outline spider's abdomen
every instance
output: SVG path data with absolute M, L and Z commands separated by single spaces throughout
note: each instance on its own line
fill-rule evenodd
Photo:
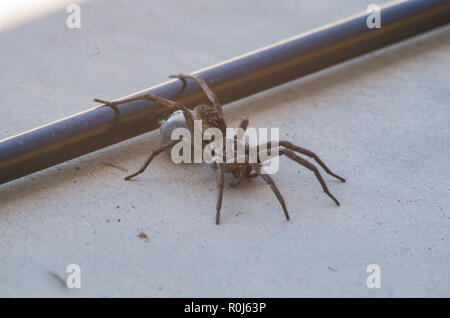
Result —
M 162 144 L 166 144 L 170 142 L 171 142 L 171 136 L 173 131 L 177 128 L 186 128 L 187 130 L 187 125 L 182 111 L 176 111 L 166 120 L 162 121 L 160 127 L 160 143 Z

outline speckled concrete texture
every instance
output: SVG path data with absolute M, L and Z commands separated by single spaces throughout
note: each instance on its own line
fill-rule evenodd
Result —
M 225 187 L 221 226 L 215 226 L 216 178 L 208 167 L 199 165 L 177 166 L 164 154 L 154 160 L 149 169 L 134 182 L 124 182 L 123 177 L 137 169 L 160 140 L 156 131 L 0 186 L 0 296 L 119 297 L 389 297 L 450 297 L 450 170 L 449 166 L 450 150 L 450 27 L 446 27 L 226 106 L 225 115 L 230 126 L 236 126 L 243 115 L 249 116 L 252 127 L 279 127 L 281 136 L 316 152 L 335 171 L 349 181 L 344 184 L 324 175 L 331 192 L 342 202 L 339 208 L 325 195 L 311 172 L 283 158 L 275 179 L 286 200 L 292 221 L 287 222 L 276 198 L 261 179 L 244 181 L 238 188 Z M 333 1 L 144 1 L 94 0 L 81 4 L 82 28 L 74 31 L 65 26 L 65 9 L 0 33 L 0 139 L 92 107 L 92 98 L 116 99 L 166 80 L 171 73 L 191 72 L 364 10 L 373 1 L 357 0 Z M 78 264 L 81 269 L 81 289 L 68 289 L 64 284 L 68 264 Z M 381 265 L 381 289 L 369 289 L 366 285 L 368 264 Z M 148 239 L 137 236 L 144 231 Z

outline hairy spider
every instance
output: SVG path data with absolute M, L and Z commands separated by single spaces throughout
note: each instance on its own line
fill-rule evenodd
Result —
M 186 127 L 193 135 L 194 127 L 194 120 L 201 120 L 203 131 L 210 127 L 218 128 L 226 135 L 227 126 L 223 115 L 222 106 L 215 94 L 201 77 L 197 75 L 180 74 L 169 77 L 179 79 L 184 82 L 189 79 L 195 80 L 207 96 L 211 104 L 207 105 L 203 104 L 196 107 L 192 110 L 180 103 L 151 94 L 132 97 L 110 102 L 98 99 L 93 100 L 111 107 L 117 112 L 118 105 L 138 100 L 149 100 L 154 101 L 174 111 L 167 121 L 162 122 L 160 129 L 161 135 L 161 142 L 159 147 L 150 153 L 149 157 L 138 171 L 126 177 L 125 180 L 130 180 L 134 177 L 144 172 L 155 156 L 170 149 L 181 140 L 171 140 L 171 135 L 175 128 Z M 216 224 L 219 224 L 224 185 L 224 173 L 231 173 L 235 179 L 229 185 L 234 188 L 245 178 L 252 178 L 260 176 L 271 188 L 281 205 L 287 220 L 289 220 L 289 216 L 284 199 L 270 175 L 261 172 L 262 163 L 259 159 L 255 164 L 248 161 L 249 144 L 245 143 L 246 154 L 244 163 L 230 163 L 226 161 L 222 163 L 214 162 L 210 163 L 211 167 L 217 171 L 218 181 L 218 193 L 216 209 Z M 320 183 L 325 193 L 339 206 L 339 201 L 330 193 L 326 184 L 317 167 L 295 153 L 299 153 L 312 158 L 330 175 L 345 183 L 345 179 L 332 172 L 315 153 L 307 149 L 295 145 L 288 141 L 279 140 L 278 156 L 283 155 L 312 171 Z M 246 131 L 249 121 L 247 117 L 243 117 L 239 127 Z M 270 152 L 271 143 L 267 142 L 266 149 Z M 259 145 L 257 150 L 264 145 Z

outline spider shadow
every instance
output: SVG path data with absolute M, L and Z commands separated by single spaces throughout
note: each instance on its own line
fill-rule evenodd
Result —
M 360 78 L 380 72 L 382 68 L 393 66 L 398 67 L 414 59 L 420 59 L 423 55 L 447 44 L 445 39 L 450 37 L 450 27 L 443 27 L 394 46 L 345 62 L 341 64 L 280 86 L 233 103 L 224 109 L 226 119 L 230 127 L 234 127 L 243 116 L 248 116 L 252 120 L 251 113 L 257 113 L 262 116 L 278 105 L 280 101 L 285 102 L 297 101 L 300 109 L 302 99 L 319 95 L 326 89 L 357 83 Z M 45 170 L 13 181 L 2 186 L 1 190 L 3 207 L 10 203 L 28 196 L 51 191 L 63 184 L 70 185 L 73 178 L 84 179 L 93 174 L 101 174 L 116 170 L 113 166 L 102 163 L 108 162 L 121 167 L 125 161 L 129 172 L 137 168 L 144 160 L 151 150 L 156 148 L 159 143 L 159 132 L 156 130 L 121 143 Z M 123 170 L 118 177 L 118 182 L 123 182 L 124 174 Z M 133 154 L 133 167 L 129 166 L 128 159 Z M 173 169 L 184 169 L 182 165 L 174 165 Z M 151 165 L 156 166 L 162 163 L 155 160 Z M 194 167 L 200 174 L 204 171 L 199 167 Z M 77 166 L 84 167 L 75 172 Z

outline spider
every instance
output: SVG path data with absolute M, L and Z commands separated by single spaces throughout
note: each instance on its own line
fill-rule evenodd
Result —
M 113 101 L 106 101 L 94 98 L 94 101 L 110 106 L 117 112 L 117 105 L 139 100 L 147 100 L 154 101 L 172 110 L 172 115 L 160 125 L 161 141 L 159 147 L 151 152 L 148 158 L 139 170 L 124 179 L 128 181 L 144 172 L 154 157 L 165 151 L 168 151 L 181 140 L 171 140 L 171 134 L 175 128 L 183 127 L 188 129 L 192 134 L 194 129 L 194 120 L 202 120 L 203 131 L 210 127 L 218 128 L 225 134 L 227 126 L 223 115 L 222 106 L 214 92 L 209 87 L 201 76 L 193 74 L 170 75 L 170 78 L 177 78 L 185 84 L 187 80 L 195 80 L 209 99 L 210 104 L 203 104 L 190 109 L 180 103 L 151 94 L 147 94 Z M 224 161 L 223 163 L 213 162 L 209 164 L 217 172 L 218 192 L 216 208 L 216 223 L 219 225 L 224 186 L 224 173 L 231 173 L 234 178 L 229 187 L 236 187 L 244 178 L 254 178 L 260 176 L 271 188 L 283 209 L 286 219 L 290 219 L 284 199 L 275 183 L 270 175 L 262 173 L 262 163 L 260 159 L 255 163 L 250 163 L 246 154 L 244 163 L 230 162 Z M 285 156 L 312 171 L 321 185 L 324 192 L 339 206 L 339 202 L 330 192 L 322 176 L 317 167 L 296 153 L 310 157 L 323 168 L 325 172 L 343 182 L 346 180 L 332 172 L 315 153 L 307 149 L 297 146 L 286 140 L 279 140 L 279 156 Z M 242 117 L 239 127 L 246 131 L 250 120 L 246 117 Z M 248 155 L 249 145 L 245 142 L 245 150 Z M 270 141 L 266 146 L 270 148 Z

